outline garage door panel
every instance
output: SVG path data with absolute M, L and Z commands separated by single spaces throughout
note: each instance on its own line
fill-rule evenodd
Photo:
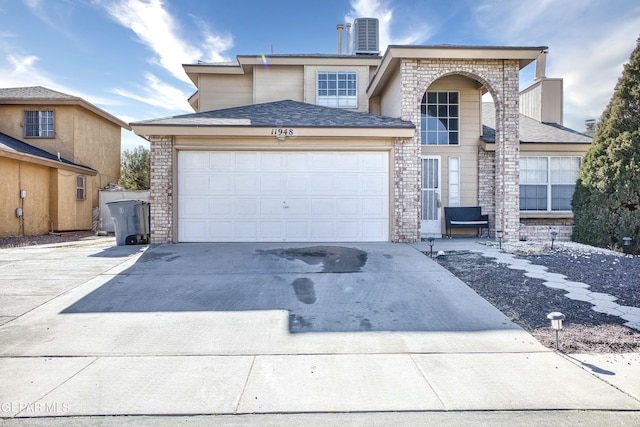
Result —
M 234 180 L 234 189 L 236 194 L 249 194 L 254 195 L 259 193 L 260 189 L 260 183 L 259 176 L 255 174 L 249 173 L 244 173 L 235 175 Z
M 285 185 L 283 177 L 279 175 L 263 173 L 257 178 L 259 178 L 261 194 L 285 194 Z
M 203 171 L 208 169 L 208 156 L 204 156 L 197 152 L 185 152 L 181 159 L 181 167 L 183 171 Z
M 260 205 L 260 217 L 273 218 L 282 218 L 285 214 L 284 209 L 284 201 L 280 198 L 272 198 L 262 197 L 257 199 Z
M 180 181 L 179 186 L 179 190 L 181 194 L 188 195 L 200 194 L 207 195 L 209 192 L 209 175 L 202 173 L 195 173 L 191 172 L 189 173 L 185 173 Z
M 387 208 L 386 199 L 380 198 L 361 198 L 360 202 L 362 206 L 362 217 L 379 217 L 383 216 Z
M 259 230 L 258 241 L 281 241 L 284 234 L 284 221 L 263 221 L 265 220 L 259 222 Z
M 285 170 L 295 172 L 295 171 L 302 172 L 308 171 L 311 167 L 308 153 L 285 153 Z
M 362 183 L 361 192 L 362 194 L 387 195 L 388 193 L 388 188 L 389 184 L 386 178 L 382 177 L 378 175 L 373 175 L 370 174 L 362 176 Z
M 361 212 L 359 208 L 361 202 L 357 199 L 353 198 L 354 199 L 342 199 L 336 200 L 336 214 L 341 217 L 357 217 Z
M 218 198 L 214 199 L 208 198 L 208 211 L 209 217 L 216 218 L 229 218 L 235 215 L 236 209 L 234 200 L 226 198 Z
M 317 242 L 340 241 L 387 241 L 389 231 L 389 203 L 388 152 L 184 152 L 178 152 L 178 241 L 312 241 Z
M 259 153 L 245 152 L 238 152 L 235 156 L 235 171 L 254 171 L 258 170 L 259 159 L 258 158 Z
M 225 171 L 234 170 L 235 159 L 233 153 L 227 152 L 208 152 L 201 156 L 208 159 L 208 171 Z M 180 152 L 180 154 L 185 153 L 188 155 L 194 155 L 203 154 L 200 152 Z
M 187 216 L 192 217 L 207 218 L 209 215 L 209 198 L 205 197 L 185 197 L 185 198 L 182 204 L 181 209 Z
M 200 192 L 205 192 L 205 188 L 209 190 L 205 193 L 211 194 L 226 195 L 230 195 L 234 194 L 234 184 L 233 177 L 228 174 L 223 174 L 217 173 L 209 175 L 208 183 L 208 187 L 205 186 Z M 198 191 L 195 185 L 189 191 L 191 192 Z
M 362 171 L 367 172 L 385 172 L 388 168 L 388 162 L 386 153 L 377 152 L 375 153 L 367 153 L 362 156 Z

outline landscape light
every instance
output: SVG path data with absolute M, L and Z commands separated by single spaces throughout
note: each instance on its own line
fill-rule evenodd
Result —
M 502 246 L 503 232 L 504 234 L 503 230 L 496 230 L 496 235 L 499 241 L 499 248 L 502 249 Z
M 554 241 L 556 240 L 558 233 L 557 231 L 553 230 L 550 232 L 551 238 L 551 247 L 552 251 L 554 247 Z
M 433 253 L 434 237 L 428 237 L 428 240 L 427 238 L 430 248 L 430 257 L 433 258 Z
M 547 315 L 547 317 L 551 322 L 551 329 L 555 330 L 556 336 L 556 350 L 559 350 L 559 334 L 558 336 L 559 331 L 563 329 L 562 323 L 566 316 L 559 312 L 552 312 Z
M 623 250 L 625 254 L 629 254 L 630 253 L 632 238 L 630 237 L 623 237 Z

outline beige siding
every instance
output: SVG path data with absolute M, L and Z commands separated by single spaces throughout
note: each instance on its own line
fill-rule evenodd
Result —
M 460 91 L 460 145 L 454 146 L 422 145 L 422 155 L 428 155 L 441 156 L 442 163 L 441 167 L 442 177 L 442 206 L 449 206 L 449 170 L 448 165 L 450 157 L 460 157 L 460 206 L 478 206 L 478 142 L 480 135 L 480 116 L 481 94 L 476 81 L 462 76 L 447 76 L 436 81 L 427 89 L 431 91 L 437 90 L 452 91 Z M 418 129 L 421 123 L 417 123 Z
M 380 107 L 381 115 L 385 116 L 398 118 L 401 116 L 402 100 L 401 81 L 399 69 L 393 74 L 380 97 Z
M 253 100 L 253 74 L 246 74 L 244 75 L 201 75 L 199 89 L 199 112 L 242 106 L 251 104 Z
M 524 115 L 545 123 L 552 123 L 563 124 L 563 83 L 562 79 L 551 79 L 545 78 L 535 82 L 520 93 L 520 112 Z
M 304 66 L 304 102 L 316 104 L 316 73 L 319 71 L 334 71 L 338 70 L 345 71 L 357 71 L 357 91 L 358 95 L 357 108 L 351 110 L 362 112 L 369 112 L 369 103 L 366 91 L 369 82 L 370 72 L 368 66 Z
M 270 102 L 288 99 L 296 101 L 304 101 L 304 74 L 302 66 L 271 66 L 267 67 L 256 67 L 254 70 L 254 104 Z

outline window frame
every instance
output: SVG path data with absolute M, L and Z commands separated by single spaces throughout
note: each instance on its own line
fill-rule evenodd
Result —
M 87 200 L 86 199 L 86 176 L 82 175 L 78 175 L 77 177 L 76 175 L 76 200 L 81 201 Z
M 318 70 L 316 73 L 316 105 L 338 108 L 353 109 L 358 108 L 358 70 Z M 335 95 L 329 95 L 328 91 L 335 91 Z M 342 80 L 340 78 L 341 73 L 347 77 Z M 331 83 L 335 83 L 335 87 L 331 87 Z M 341 95 L 340 91 L 345 91 L 346 93 Z M 327 92 L 321 96 L 321 91 Z M 333 75 L 335 79 L 328 78 Z M 343 82 L 345 87 L 340 87 Z M 353 87 L 350 86 L 352 81 Z M 324 76 L 327 78 L 320 78 Z
M 460 157 L 448 157 L 448 164 L 449 172 L 448 170 L 449 180 L 448 190 L 449 196 L 449 201 L 448 206 L 455 207 L 459 207 L 461 202 L 461 183 L 460 179 L 461 159 Z
M 571 200 L 582 162 L 582 156 L 535 156 L 520 156 L 519 196 L 519 210 L 523 213 L 567 213 L 572 212 L 570 205 Z M 539 208 L 523 209 L 523 195 L 527 191 L 523 187 L 530 187 L 528 191 L 544 192 L 544 197 L 540 194 L 531 197 L 537 204 L 544 200 L 544 209 Z M 545 169 L 539 168 L 538 169 L 530 168 L 522 170 L 523 159 L 535 159 L 539 162 L 544 159 Z M 569 198 L 557 196 L 561 187 L 567 187 L 570 186 L 574 188 Z M 562 159 L 568 160 L 572 162 L 577 159 L 577 165 L 565 163 L 555 168 L 553 166 L 554 161 L 562 161 Z M 562 203 L 569 209 L 561 209 L 556 206 Z M 522 175 L 528 172 L 532 178 L 528 179 Z M 566 175 L 569 174 L 569 179 L 563 178 L 562 174 Z M 533 177 L 538 173 L 539 177 Z M 560 172 L 560 178 L 557 177 Z M 525 206 L 527 205 L 525 198 Z
M 55 138 L 55 110 L 24 110 L 23 115 L 23 133 L 25 138 Z M 27 117 L 34 113 L 37 113 L 37 117 Z
M 420 117 L 421 121 L 420 141 L 421 145 L 432 146 L 461 146 L 460 132 L 461 126 L 461 116 L 460 112 L 461 98 L 460 91 L 450 90 L 436 90 L 434 91 L 425 91 L 421 103 Z M 452 102 L 452 95 L 455 95 L 455 102 Z M 432 111 L 435 115 L 429 114 Z

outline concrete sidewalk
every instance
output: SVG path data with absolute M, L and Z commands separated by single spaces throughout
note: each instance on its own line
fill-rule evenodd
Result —
M 429 245 L 371 244 L 332 245 L 356 250 L 317 254 L 319 245 L 166 245 L 150 247 L 116 247 L 110 242 L 85 246 L 55 246 L 0 250 L 0 320 L 0 416 L 9 424 L 12 417 L 235 415 L 239 418 L 215 417 L 216 422 L 284 424 L 339 422 L 358 424 L 367 419 L 447 423 L 473 419 L 490 424 L 527 421 L 585 421 L 594 425 L 640 420 L 640 388 L 637 384 L 639 360 L 635 355 L 617 355 L 617 360 L 588 356 L 564 357 L 545 348 L 452 275 L 420 252 Z M 482 251 L 487 247 L 465 239 L 465 249 Z M 142 417 L 125 420 L 152 424 L 159 419 Z M 193 422 L 210 422 L 210 417 L 195 417 Z M 596 411 L 590 418 L 579 411 Z M 106 422 L 124 418 L 100 418 Z

